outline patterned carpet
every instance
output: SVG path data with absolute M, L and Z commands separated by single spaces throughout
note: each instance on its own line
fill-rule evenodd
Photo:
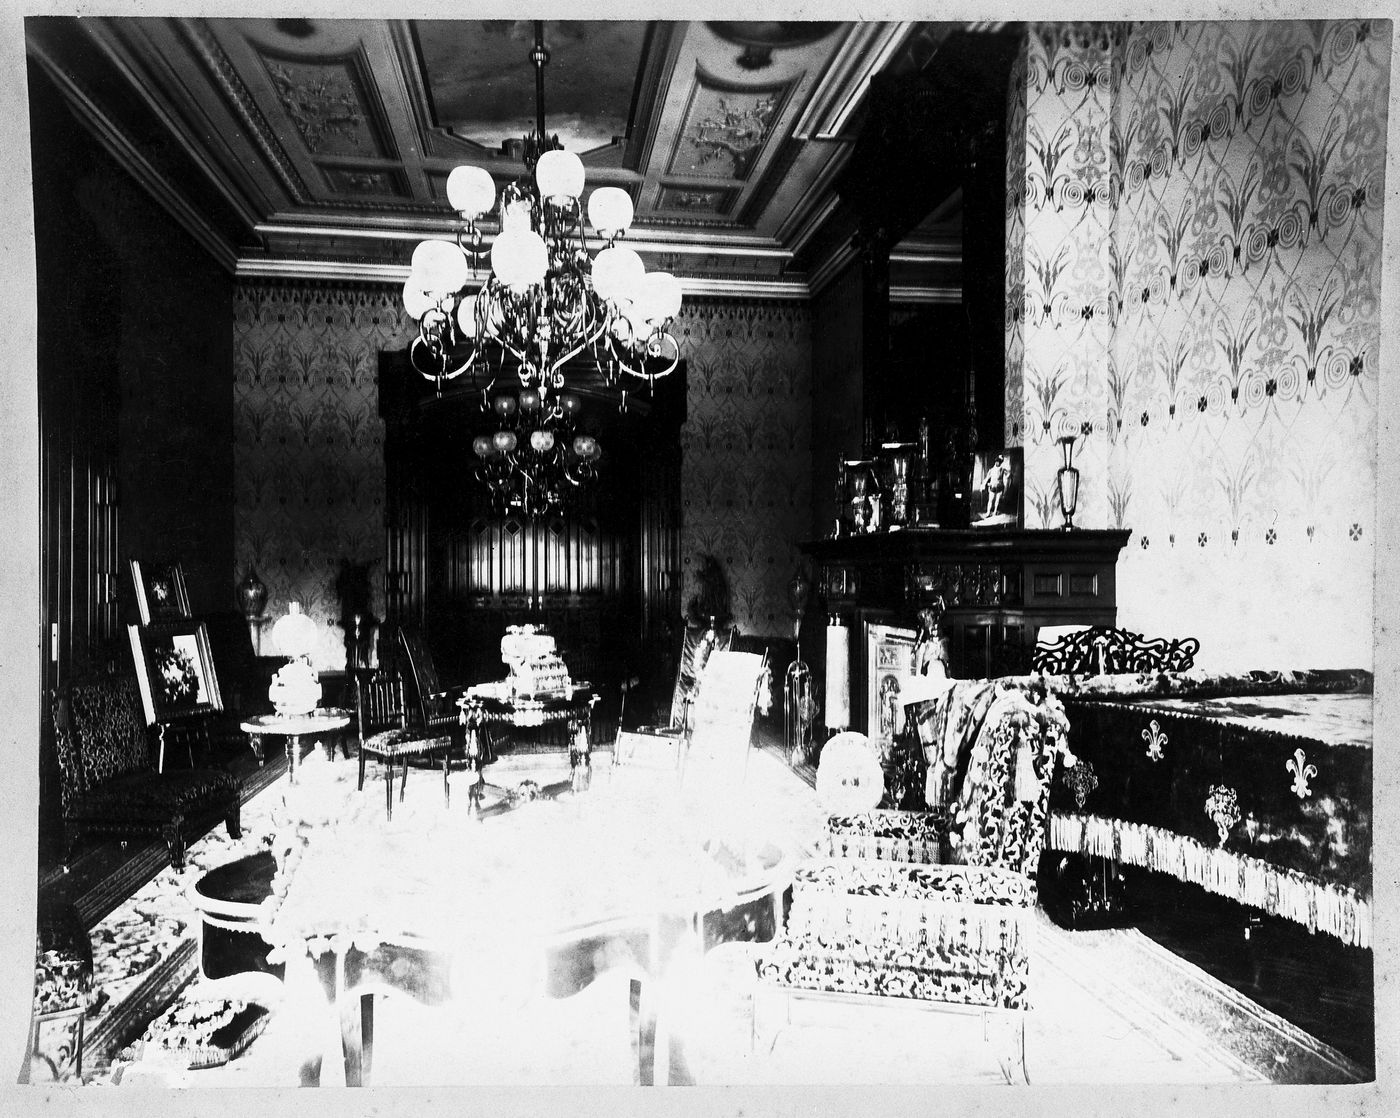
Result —
M 1034 952 L 1035 1008 L 1028 1017 L 1027 1062 L 1033 1083 L 1106 1083 L 1351 1082 L 1365 1074 L 1345 1058 L 1132 931 L 1065 932 L 1043 918 Z M 662 1035 L 670 1052 L 668 1079 L 676 1084 L 997 1084 L 1003 1082 L 978 1018 L 893 1007 L 855 1008 L 800 1002 L 769 1052 L 750 1051 L 753 945 L 725 944 L 675 972 L 668 987 Z M 189 1071 L 158 1059 L 124 1060 L 121 1053 L 196 975 L 197 915 L 186 892 L 206 870 L 262 849 L 271 840 L 273 811 L 282 799 L 286 779 L 271 765 L 255 777 L 263 787 L 244 807 L 244 838 L 230 841 L 221 826 L 191 847 L 188 867 L 179 875 L 166 866 L 93 928 L 98 1011 L 88 1020 L 85 1073 L 90 1082 L 211 1087 L 295 1086 L 302 1070 L 293 1054 L 325 1041 L 322 1019 L 298 1010 L 306 1001 L 293 973 L 265 1031 L 246 1052 L 223 1067 Z M 611 974 L 563 1001 L 504 1006 L 490 1013 L 458 1008 L 425 1008 L 404 997 L 385 997 L 377 1013 L 374 1082 L 382 1085 L 626 1084 L 631 1082 L 626 982 Z M 812 790 L 770 751 L 756 752 L 750 775 L 788 810 L 810 805 Z M 442 810 L 438 777 L 413 773 L 403 818 Z M 453 809 L 465 802 L 463 774 L 453 774 Z M 543 781 L 535 758 L 513 774 Z M 502 762 L 492 776 L 511 784 L 511 762 Z M 378 807 L 383 805 L 377 780 L 363 794 Z M 354 766 L 340 758 L 325 765 Z

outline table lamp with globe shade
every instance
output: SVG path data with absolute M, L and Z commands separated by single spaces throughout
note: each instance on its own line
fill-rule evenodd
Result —
M 284 716 L 306 714 L 317 708 L 321 699 L 322 689 L 317 675 L 310 662 L 310 654 L 316 643 L 318 634 L 315 622 L 301 611 L 299 603 L 291 602 L 288 607 L 288 613 L 276 622 L 270 633 L 278 651 L 289 658 L 289 662 L 275 673 L 269 692 L 269 697 L 278 713 Z

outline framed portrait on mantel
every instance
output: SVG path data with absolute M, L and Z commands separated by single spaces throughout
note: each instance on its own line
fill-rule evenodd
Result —
M 206 628 L 204 622 L 182 621 L 154 627 L 129 625 L 128 630 L 145 715 L 148 725 L 210 712 L 222 711 L 223 707 Z
M 131 559 L 130 566 L 141 622 L 143 626 L 190 619 L 191 611 L 182 567 L 179 562 L 158 562 L 143 565 L 140 560 Z
M 1006 449 L 977 452 L 974 456 L 970 497 L 969 523 L 972 528 L 1018 528 L 1022 526 L 1023 465 L 1023 453 L 1021 448 Z

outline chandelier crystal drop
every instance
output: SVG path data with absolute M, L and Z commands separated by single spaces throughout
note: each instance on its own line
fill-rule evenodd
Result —
M 577 357 L 593 361 L 608 386 L 626 385 L 625 376 L 651 383 L 675 369 L 681 352 L 669 328 L 683 302 L 680 281 L 667 272 L 647 272 L 639 254 L 616 243 L 631 227 L 634 207 L 629 193 L 615 186 L 597 186 L 582 205 L 586 176 L 582 161 L 544 131 L 543 69 L 550 56 L 543 43 L 543 21 L 537 21 L 530 60 L 536 71 L 536 128 L 523 142 L 526 174 L 497 193 L 491 174 L 479 165 L 457 166 L 447 178 L 446 193 L 461 222 L 454 239 L 432 238 L 417 245 L 403 293 L 404 307 L 419 329 L 409 353 L 412 366 L 441 392 L 444 383 L 477 368 L 493 379 L 499 370 L 514 369 L 523 388 L 536 389 L 543 398 L 564 388 L 564 365 Z M 477 221 L 494 212 L 499 230 L 488 247 Z M 594 257 L 589 254 L 584 220 L 604 244 Z M 489 263 L 490 273 L 477 284 L 482 266 Z

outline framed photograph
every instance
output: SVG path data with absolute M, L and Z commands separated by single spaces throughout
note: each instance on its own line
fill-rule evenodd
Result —
M 1021 448 L 1009 448 L 978 452 L 974 456 L 970 497 L 970 527 L 975 528 L 993 527 L 1004 528 L 1020 528 L 1023 520 L 1023 453 Z
M 169 721 L 223 709 L 205 623 L 186 621 L 155 627 L 129 625 L 128 630 L 147 724 Z
M 189 619 L 192 615 L 181 564 L 177 562 L 162 562 L 142 565 L 141 561 L 133 559 L 129 562 L 142 626 Z
M 882 756 L 888 753 L 895 737 L 903 731 L 904 708 L 900 700 L 900 691 L 905 679 L 912 674 L 914 646 L 918 634 L 914 629 L 867 621 L 864 625 L 865 657 L 865 703 L 867 735 L 878 747 Z

